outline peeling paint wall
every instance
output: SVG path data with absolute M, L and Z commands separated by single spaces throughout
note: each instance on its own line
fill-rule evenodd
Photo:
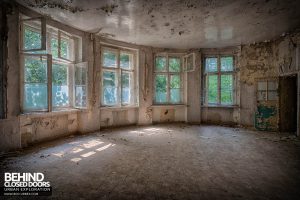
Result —
M 86 109 L 63 112 L 55 112 L 40 114 L 31 114 L 21 115 L 20 110 L 20 71 L 18 43 L 19 32 L 18 25 L 18 9 L 14 8 L 13 13 L 8 15 L 9 35 L 7 42 L 8 46 L 7 96 L 7 119 L 0 120 L 0 151 L 5 151 L 22 147 L 38 142 L 66 135 L 98 131 L 102 128 L 135 124 L 142 125 L 157 123 L 174 122 L 228 124 L 238 124 L 265 130 L 270 129 L 278 130 L 278 103 L 271 105 L 257 105 L 256 98 L 256 78 L 276 77 L 293 73 L 298 73 L 299 78 L 300 60 L 299 48 L 300 38 L 299 32 L 281 38 L 275 41 L 250 45 L 244 45 L 237 47 L 225 49 L 169 49 L 155 48 L 127 43 L 104 38 L 98 35 L 83 32 L 50 19 L 46 20 L 50 25 L 75 34 L 81 36 L 83 40 L 83 61 L 88 61 L 88 105 Z M 138 50 L 138 92 L 139 106 L 131 108 L 100 108 L 100 94 L 101 46 L 100 42 L 104 42 L 109 44 Z M 184 75 L 185 88 L 184 105 L 178 106 L 153 106 L 153 78 L 154 56 L 158 52 L 183 53 L 195 53 L 196 59 L 196 70 Z M 236 89 L 236 106 L 229 108 L 219 108 L 201 107 L 201 88 L 202 58 L 208 53 L 212 54 L 221 53 L 234 53 L 236 57 L 237 80 Z M 20 7 L 22 12 L 39 16 L 39 14 Z M 264 112 L 271 107 L 273 112 Z M 300 91 L 298 86 L 298 100 Z

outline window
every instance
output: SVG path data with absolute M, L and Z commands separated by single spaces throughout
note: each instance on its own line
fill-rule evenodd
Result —
M 204 61 L 204 89 L 204 98 L 205 96 L 204 104 L 209 105 L 233 105 L 234 103 L 234 60 L 233 56 L 217 56 L 213 57 L 206 57 Z
M 259 80 L 257 83 L 257 100 L 260 101 L 270 101 L 277 100 L 278 98 L 277 90 L 278 88 L 278 84 L 276 80 L 271 80 L 271 79 L 269 80 Z
M 104 47 L 102 49 L 102 89 L 101 106 L 113 106 L 115 107 L 135 105 L 137 101 L 135 90 L 135 52 L 130 50 L 118 48 Z
M 24 79 L 23 86 L 24 84 L 23 107 L 24 110 L 42 110 L 40 111 L 48 110 L 48 89 L 47 91 L 48 83 L 48 59 L 47 55 L 35 55 L 25 54 L 24 57 Z
M 75 103 L 75 107 L 82 108 L 86 107 L 87 105 L 87 67 L 86 69 L 87 63 L 79 63 L 75 65 Z
M 178 104 L 182 103 L 182 57 L 177 55 L 173 55 L 157 55 L 155 58 L 154 81 L 154 88 L 155 93 L 154 98 L 154 104 Z
M 21 21 L 21 33 L 23 37 L 21 37 L 21 61 L 23 69 L 22 80 L 23 85 L 22 94 L 22 110 L 26 112 L 35 111 L 50 111 L 63 108 L 78 107 L 86 107 L 86 73 L 87 75 L 86 65 L 79 65 L 75 63 L 75 58 L 77 54 L 76 60 L 81 60 L 80 48 L 74 49 L 75 44 L 80 47 L 81 38 L 62 31 L 50 26 L 46 26 L 45 20 L 38 18 L 29 19 L 25 17 L 27 19 Z

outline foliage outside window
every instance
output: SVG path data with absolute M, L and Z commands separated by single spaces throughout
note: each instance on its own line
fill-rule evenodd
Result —
M 158 55 L 155 58 L 154 81 L 155 94 L 154 97 L 154 103 L 159 104 L 178 104 L 182 103 L 182 80 L 181 82 L 182 77 L 181 72 L 182 74 L 182 60 L 180 56 L 174 56 L 168 55 L 164 56 Z
M 24 87 L 22 93 L 24 111 L 50 111 L 56 108 L 64 108 L 73 106 L 78 107 L 82 107 L 87 104 L 82 102 L 76 103 L 73 102 L 73 77 L 75 76 L 74 71 L 74 63 L 72 60 L 75 56 L 74 43 L 79 40 L 79 38 L 75 41 L 75 39 L 67 34 L 60 34 L 61 31 L 49 26 L 37 23 L 35 19 L 32 20 L 28 19 L 22 21 L 22 37 L 22 56 L 21 56 L 24 69 L 23 77 Z M 81 90 L 86 90 L 85 86 L 81 85 Z M 85 97 L 78 98 L 85 102 Z M 43 46 L 43 38 L 47 38 Z M 86 84 L 86 80 L 80 82 Z M 80 93 L 77 88 L 77 95 Z M 42 27 L 46 27 L 45 32 Z M 45 49 L 41 48 L 46 45 Z M 82 95 L 85 92 L 81 92 Z
M 104 47 L 102 50 L 102 88 L 101 97 L 102 95 L 101 102 L 102 106 L 127 106 L 136 104 L 135 89 L 135 81 L 134 77 L 135 67 L 134 58 L 135 54 L 131 51 L 117 48 L 112 48 Z
M 204 78 L 205 82 L 204 85 L 204 89 L 205 103 L 208 105 L 234 105 L 234 61 L 233 56 L 216 56 L 214 57 L 206 57 L 204 61 Z

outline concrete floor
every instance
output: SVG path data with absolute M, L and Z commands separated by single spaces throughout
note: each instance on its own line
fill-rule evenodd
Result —
M 14 156 L 7 157 L 1 161 L 0 172 L 44 172 L 46 180 L 51 182 L 53 189 L 52 199 L 223 199 L 300 199 L 300 141 L 293 136 L 285 134 L 258 132 L 235 128 L 212 126 L 191 126 L 183 124 L 172 125 L 158 125 L 143 127 L 129 127 L 104 131 L 87 135 L 70 137 L 38 145 L 27 149 Z

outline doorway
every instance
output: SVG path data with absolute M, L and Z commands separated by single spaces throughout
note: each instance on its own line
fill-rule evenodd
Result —
M 279 92 L 280 114 L 279 123 L 280 131 L 283 132 L 291 132 L 296 133 L 297 129 L 297 75 L 292 75 L 290 76 L 286 76 L 280 77 L 279 84 Z

